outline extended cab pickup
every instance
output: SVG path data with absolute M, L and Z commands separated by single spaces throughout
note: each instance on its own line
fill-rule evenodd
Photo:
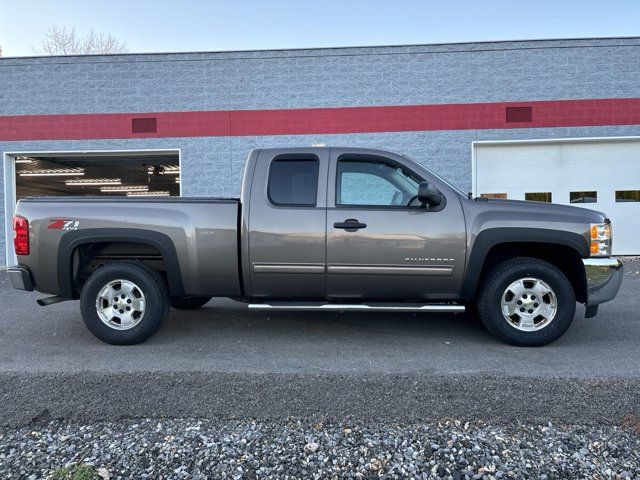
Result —
M 586 316 L 595 316 L 599 304 L 615 298 L 622 279 L 622 263 L 611 257 L 612 233 L 610 222 L 604 214 L 577 207 L 541 203 L 469 197 L 432 172 L 403 155 L 379 150 L 323 147 L 252 150 L 247 160 L 240 199 L 73 197 L 29 198 L 18 202 L 14 224 L 17 265 L 7 269 L 14 288 L 50 293 L 55 296 L 38 300 L 43 305 L 67 299 L 80 299 L 82 316 L 88 328 L 99 338 L 113 344 L 132 344 L 145 340 L 159 329 L 171 308 L 197 309 L 213 297 L 232 297 L 258 309 L 345 310 L 432 312 L 461 312 L 472 305 L 489 331 L 506 342 L 517 345 L 544 345 L 560 337 L 572 324 L 577 301 L 586 305 Z

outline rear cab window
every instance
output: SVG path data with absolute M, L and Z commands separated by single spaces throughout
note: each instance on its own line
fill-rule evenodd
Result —
M 282 206 L 315 207 L 317 196 L 319 168 L 319 158 L 312 156 L 287 157 L 278 157 L 272 160 L 269 171 L 267 192 L 269 200 L 273 205 Z

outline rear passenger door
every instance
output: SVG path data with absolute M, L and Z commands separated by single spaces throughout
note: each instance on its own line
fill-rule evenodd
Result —
M 253 177 L 250 205 L 245 213 L 248 222 L 250 275 L 250 286 L 253 297 L 306 298 L 321 298 L 326 296 L 325 266 L 326 262 L 326 178 L 328 168 L 328 149 L 301 149 L 295 153 L 278 153 L 271 150 L 262 150 L 257 160 Z

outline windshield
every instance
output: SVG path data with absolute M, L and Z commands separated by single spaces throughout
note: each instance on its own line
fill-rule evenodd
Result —
M 431 170 L 425 167 L 417 162 L 412 158 L 406 155 L 403 155 L 408 159 L 421 166 L 440 181 L 456 192 L 464 197 L 468 197 L 468 193 L 462 190 Z

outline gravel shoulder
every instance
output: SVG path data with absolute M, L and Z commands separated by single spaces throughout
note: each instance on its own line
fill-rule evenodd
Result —
M 88 425 L 58 422 L 39 427 L 0 432 L 0 476 L 4 478 L 42 478 L 54 474 L 64 478 L 61 474 L 81 468 L 86 478 L 187 478 L 194 479 L 217 478 L 249 479 L 258 478 L 296 478 L 313 479 L 336 478 L 445 478 L 449 479 L 554 478 L 632 479 L 640 477 L 640 434 L 631 427 L 608 427 L 544 424 L 536 425 L 517 423 L 499 426 L 484 422 L 465 422 L 451 419 L 421 424 L 391 423 L 363 423 L 351 420 L 333 421 L 302 421 L 293 419 L 277 422 L 241 421 L 223 422 L 182 419 L 129 421 Z

